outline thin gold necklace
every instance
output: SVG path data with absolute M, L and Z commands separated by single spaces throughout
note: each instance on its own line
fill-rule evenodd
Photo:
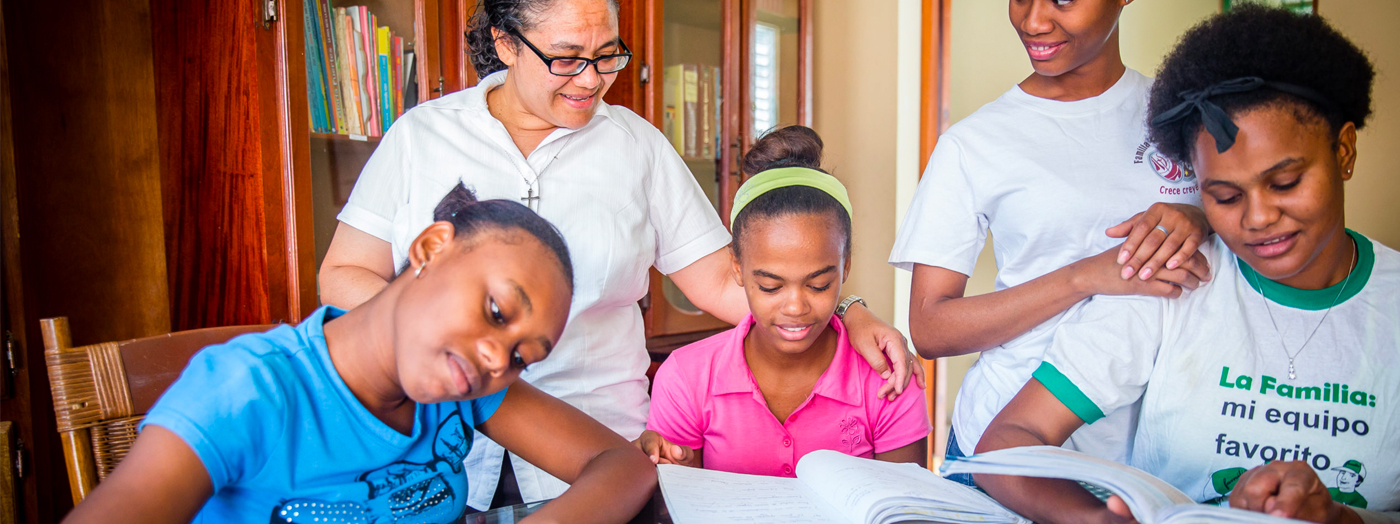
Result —
M 1295 358 L 1299 356 L 1324 322 L 1331 311 L 1345 291 L 1355 264 L 1358 249 L 1353 239 L 1353 251 L 1351 261 L 1348 266 L 1348 273 L 1332 302 L 1324 313 L 1323 317 L 1305 340 L 1302 346 L 1294 353 L 1290 354 L 1287 349 L 1281 332 L 1278 328 L 1271 311 L 1264 287 L 1259 282 L 1258 272 L 1254 272 L 1254 284 L 1264 301 L 1266 311 L 1279 338 L 1281 348 L 1288 358 L 1288 378 L 1295 381 L 1297 377 L 1294 362 Z

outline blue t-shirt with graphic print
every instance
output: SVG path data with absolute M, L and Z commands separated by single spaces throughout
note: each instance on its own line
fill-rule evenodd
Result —
M 376 418 L 351 393 L 330 361 L 322 325 L 345 312 L 322 306 L 297 327 L 283 325 L 265 333 L 245 335 L 200 351 L 148 414 L 142 426 L 156 424 L 179 435 L 201 459 L 215 491 L 194 522 L 367 522 L 440 523 L 459 519 L 466 507 L 468 481 L 462 462 L 470 450 L 475 429 L 498 409 L 505 391 L 470 401 L 417 405 L 412 435 L 403 435 Z

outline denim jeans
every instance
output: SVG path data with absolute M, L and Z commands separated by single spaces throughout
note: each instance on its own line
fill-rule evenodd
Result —
M 950 427 L 947 445 L 945 453 L 945 460 L 951 460 L 967 456 L 959 447 L 957 438 L 954 430 Z M 971 474 L 954 474 L 946 476 L 945 478 L 974 488 L 978 487 Z

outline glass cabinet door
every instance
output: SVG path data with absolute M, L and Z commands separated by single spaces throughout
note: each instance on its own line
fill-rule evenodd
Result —
M 650 23 L 655 24 L 660 47 L 652 74 L 652 102 L 658 110 L 653 121 L 671 142 L 726 225 L 733 197 L 742 179 L 739 159 L 759 135 L 775 127 L 794 124 L 810 125 L 811 0 L 653 0 L 657 10 Z M 648 313 L 648 336 L 668 338 L 662 345 L 679 342 L 684 336 L 725 327 L 724 323 L 698 310 L 669 279 L 655 273 Z
M 749 14 L 747 84 L 745 91 L 748 98 L 745 133 L 749 144 L 771 129 L 795 124 L 810 125 L 807 90 L 808 85 L 806 61 L 809 50 L 805 41 L 809 33 L 802 24 L 811 17 L 806 15 L 809 0 L 754 0 Z
M 725 107 L 727 51 L 725 36 L 727 30 L 732 31 L 725 18 L 732 10 L 733 0 L 665 0 L 662 12 L 662 47 L 659 80 L 660 97 L 658 125 L 682 159 L 717 213 L 727 208 L 726 158 Z M 692 324 L 703 319 L 702 324 L 723 324 L 703 314 L 667 276 L 661 278 L 661 290 L 667 304 L 676 311 L 695 318 L 688 322 L 673 315 L 669 318 L 672 329 L 661 326 L 652 326 L 664 332 L 680 327 L 675 323 Z M 668 319 L 665 314 L 652 319 Z
M 682 158 L 717 211 L 721 204 L 720 180 L 723 174 L 720 164 L 722 108 L 725 59 L 723 0 L 667 0 L 664 5 L 663 44 L 661 79 L 662 98 L 660 127 Z

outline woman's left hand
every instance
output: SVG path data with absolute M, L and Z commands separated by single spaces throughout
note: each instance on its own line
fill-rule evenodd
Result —
M 1276 461 L 1255 468 L 1241 475 L 1229 499 L 1230 507 L 1264 513 L 1275 516 L 1321 523 L 1361 523 L 1359 516 L 1344 505 L 1333 500 L 1328 490 L 1312 467 L 1303 461 L 1287 462 Z
M 853 347 L 887 381 L 876 394 L 882 398 L 893 400 L 905 390 L 911 379 L 916 377 L 920 388 L 926 387 L 923 367 L 919 363 L 917 358 L 909 351 L 907 342 L 902 333 L 877 317 L 860 303 L 855 303 L 848 308 L 843 322 L 847 328 L 849 338 Z
M 1109 237 L 1125 239 L 1117 259 L 1122 268 L 1121 278 L 1126 279 L 1136 276 L 1145 281 L 1163 269 L 1176 269 L 1189 261 L 1212 232 L 1202 208 L 1188 204 L 1173 204 L 1156 202 L 1146 210 L 1119 224 L 1110 228 L 1106 232 Z M 1211 276 L 1207 267 L 1195 276 L 1202 281 L 1209 281 Z

